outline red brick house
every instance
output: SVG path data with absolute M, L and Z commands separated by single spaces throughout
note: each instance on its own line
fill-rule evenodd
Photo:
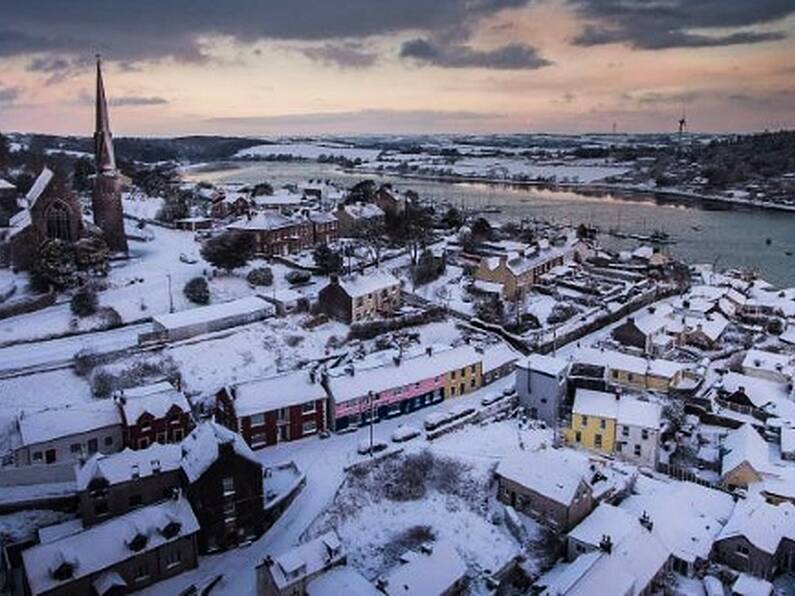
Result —
M 307 437 L 326 430 L 328 421 L 327 404 L 327 394 L 314 372 L 297 371 L 272 377 L 260 379 L 223 388 L 216 396 L 216 419 L 229 428 L 240 433 L 251 448 L 258 448 Z
M 336 241 L 339 237 L 338 230 L 338 220 L 332 213 L 319 211 L 315 211 L 308 214 L 308 218 L 312 225 L 313 229 L 313 241 L 315 245 L 324 244 L 328 245 Z
M 154 443 L 166 444 L 181 442 L 193 428 L 193 422 L 191 408 L 185 396 L 166 381 L 150 385 L 124 390 L 115 397 L 122 416 L 124 445 L 133 449 L 144 449 Z
M 254 215 L 250 215 L 229 225 L 228 229 L 250 234 L 254 237 L 257 254 L 267 257 L 271 256 L 292 254 L 313 246 L 313 227 L 310 221 L 302 217 L 291 218 L 274 211 L 263 211 Z

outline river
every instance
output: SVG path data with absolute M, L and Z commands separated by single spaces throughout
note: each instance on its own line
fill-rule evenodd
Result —
M 567 224 L 590 223 L 604 230 L 617 228 L 626 233 L 648 233 L 661 229 L 677 241 L 665 249 L 691 263 L 715 263 L 718 268 L 743 267 L 756 269 L 761 277 L 778 286 L 795 286 L 795 255 L 795 240 L 795 213 L 768 211 L 755 208 L 711 204 L 707 206 L 686 200 L 664 199 L 641 195 L 619 197 L 609 193 L 589 194 L 567 190 L 551 190 L 502 184 L 451 182 L 402 178 L 394 175 L 370 176 L 342 171 L 332 165 L 313 162 L 256 162 L 212 165 L 190 171 L 184 176 L 191 181 L 204 180 L 215 183 L 252 183 L 268 180 L 274 187 L 316 179 L 330 180 L 347 187 L 364 178 L 374 178 L 380 183 L 389 182 L 402 190 L 413 189 L 424 199 L 472 210 L 495 208 L 501 213 L 489 213 L 488 218 L 498 222 L 519 221 L 523 218 L 537 218 Z M 604 235 L 600 238 L 605 245 L 617 248 L 638 244 Z

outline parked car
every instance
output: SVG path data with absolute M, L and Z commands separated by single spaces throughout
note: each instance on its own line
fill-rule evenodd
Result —
M 500 400 L 505 396 L 499 393 L 493 393 L 481 399 L 481 406 L 488 406 Z
M 187 264 L 194 264 L 198 262 L 198 260 L 194 257 L 185 253 L 180 253 L 179 258 L 180 261 Z
M 420 435 L 421 431 L 416 428 L 409 426 L 401 425 L 393 432 L 391 438 L 393 442 L 405 442 L 410 440 Z
M 359 443 L 357 450 L 358 454 L 366 455 L 371 453 L 371 448 L 369 440 L 364 440 Z M 378 453 L 384 450 L 388 447 L 387 443 L 379 440 L 373 440 L 372 451 L 373 454 Z
M 450 415 L 450 421 L 454 421 L 469 415 L 475 412 L 475 408 L 471 406 L 458 406 L 450 410 L 449 417 Z
M 450 421 L 450 417 L 449 413 L 445 412 L 435 412 L 430 414 L 425 418 L 424 423 L 424 427 L 426 431 L 431 431 L 437 428 Z

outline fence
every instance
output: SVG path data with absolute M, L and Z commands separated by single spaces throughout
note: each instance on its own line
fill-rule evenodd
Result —
M 34 312 L 50 306 L 54 304 L 56 300 L 56 293 L 52 291 L 45 294 L 41 294 L 34 296 L 15 299 L 7 302 L 0 307 L 0 320 L 18 315 Z
M 677 480 L 695 483 L 705 487 L 721 491 L 734 496 L 736 494 L 731 491 L 717 482 L 710 481 L 699 477 L 695 473 L 688 469 L 663 463 L 660 463 L 656 466 L 658 471 L 668 476 Z

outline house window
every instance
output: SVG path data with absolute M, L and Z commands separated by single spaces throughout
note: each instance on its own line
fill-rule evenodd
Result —
M 595 434 L 594 437 L 594 443 L 595 447 L 600 448 L 602 447 L 602 435 L 600 434 Z
M 149 446 L 150 442 L 148 437 L 143 437 L 138 440 L 138 449 L 145 449 Z
M 583 426 L 587 426 L 588 422 L 588 418 L 586 415 L 582 415 L 581 418 L 581 425 Z
M 54 449 L 48 449 L 45 453 L 45 461 L 47 464 L 51 464 L 55 462 L 56 460 L 56 450 Z
M 618 379 L 619 377 L 619 372 L 616 370 L 612 370 L 612 376 L 614 379 Z
M 34 452 L 32 458 L 34 462 L 40 462 L 43 460 L 43 456 L 42 452 L 38 451 L 40 452 Z
M 100 516 L 107 514 L 109 510 L 108 504 L 105 499 L 101 499 L 94 502 L 94 511 L 95 515 Z
M 284 422 L 289 420 L 289 408 L 280 408 L 278 411 L 278 415 L 279 421 Z
M 114 444 L 114 439 L 112 435 L 111 435 L 104 437 L 104 444 L 106 447 L 110 447 Z
M 82 445 L 79 443 L 75 443 L 70 446 L 70 450 L 72 454 L 78 454 L 82 452 Z
M 160 444 L 165 444 L 167 441 L 167 436 L 165 432 L 158 432 L 156 436 L 156 442 Z
M 304 435 L 309 434 L 314 434 L 317 430 L 317 425 L 316 421 L 312 420 L 313 421 L 304 422 L 302 426 L 302 431 Z
M 456 370 L 453 370 L 451 373 L 451 379 L 455 379 L 456 377 Z
M 181 551 L 179 547 L 176 547 L 167 552 L 165 559 L 167 568 L 171 569 L 177 566 L 181 563 Z
M 736 550 L 737 554 L 744 556 L 749 556 L 750 552 L 749 548 L 745 545 L 740 544 L 742 545 L 738 545 Z
M 142 495 L 140 494 L 134 494 L 129 496 L 129 507 L 132 508 L 139 507 L 142 503 Z
M 629 436 L 629 427 L 625 425 L 625 426 L 622 427 L 622 436 L 627 437 Z
M 174 429 L 173 432 L 173 437 L 175 442 L 178 442 L 183 440 L 184 434 L 183 429 L 179 428 L 180 429 Z
M 641 445 L 639 444 L 635 444 L 634 447 L 634 454 L 637 458 L 638 457 L 641 455 Z
M 649 436 L 649 433 L 647 429 L 642 429 L 641 434 L 643 440 L 648 440 Z
M 98 440 L 97 438 L 93 438 L 88 441 L 88 450 L 89 454 L 93 454 L 97 452 L 98 450 Z
M 606 429 L 606 420 L 604 419 L 600 419 L 599 424 L 600 428 L 602 429 Z
M 302 413 L 305 414 L 310 414 L 315 413 L 316 409 L 316 403 L 315 401 L 311 401 L 303 404 L 302 409 Z
M 623 448 L 623 443 L 621 442 L 617 442 L 616 445 L 616 451 L 618 452 L 622 452 Z
M 141 582 L 146 581 L 149 577 L 149 573 L 148 564 L 146 560 L 144 560 L 137 564 L 135 571 L 135 582 Z
M 575 442 L 580 443 L 581 443 L 582 437 L 581 433 L 580 431 L 576 431 L 575 434 Z
M 223 493 L 225 497 L 230 496 L 235 494 L 235 487 L 234 478 L 230 476 L 222 478 Z
M 265 413 L 258 413 L 260 414 L 255 414 L 250 417 L 250 426 L 259 426 L 265 423 Z
M 227 524 L 234 524 L 236 517 L 236 506 L 234 502 L 230 502 L 225 504 L 223 509 L 224 521 Z
M 628 373 L 628 381 L 630 382 L 634 382 L 635 378 L 634 374 L 632 373 Z

